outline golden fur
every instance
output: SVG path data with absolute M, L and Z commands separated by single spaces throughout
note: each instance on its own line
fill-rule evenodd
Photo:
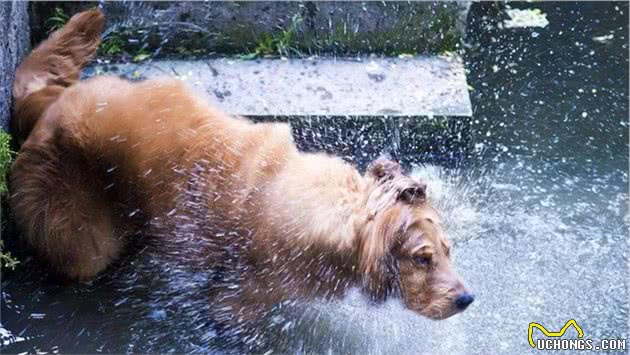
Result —
M 15 107 L 14 130 L 24 141 L 11 172 L 12 208 L 25 239 L 59 274 L 74 280 L 89 280 L 107 268 L 124 249 L 131 236 L 153 226 L 168 226 L 175 216 L 188 216 L 206 232 L 194 238 L 207 238 L 213 246 L 206 251 L 212 258 L 212 266 L 234 271 L 237 275 L 228 281 L 238 283 L 238 292 L 217 290 L 213 302 L 227 306 L 237 318 L 256 318 L 255 312 L 248 314 L 248 307 L 268 307 L 286 299 L 341 296 L 350 287 L 360 287 L 375 301 L 398 295 L 411 310 L 438 320 L 456 313 L 468 305 L 457 306 L 455 300 L 467 291 L 449 263 L 449 246 L 439 216 L 425 196 L 425 185 L 402 173 L 398 164 L 385 159 L 374 161 L 364 175 L 342 160 L 325 154 L 307 154 L 297 151 L 288 125 L 280 123 L 255 123 L 222 113 L 177 80 L 165 79 L 134 83 L 106 75 L 78 82 L 79 72 L 95 53 L 104 19 L 97 10 L 80 13 L 31 53 L 19 68 L 14 87 Z

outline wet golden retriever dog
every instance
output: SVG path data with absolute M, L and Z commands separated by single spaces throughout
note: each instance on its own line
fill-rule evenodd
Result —
M 238 319 L 258 317 L 247 309 L 270 307 L 285 300 L 341 297 L 350 287 L 358 287 L 375 302 L 398 296 L 409 309 L 432 319 L 443 319 L 464 310 L 474 299 L 452 268 L 449 258 L 450 247 L 439 215 L 425 196 L 425 185 L 403 173 L 397 163 L 382 158 L 373 162 L 364 175 L 342 160 L 325 154 L 308 154 L 297 151 L 288 124 L 279 123 L 253 123 L 245 119 L 227 115 L 174 79 L 149 80 L 133 83 L 116 77 L 102 76 L 79 82 L 79 73 L 95 54 L 105 18 L 97 9 L 78 14 L 34 50 L 18 68 L 13 91 L 15 102 L 14 132 L 23 143 L 11 172 L 11 206 L 24 239 L 58 274 L 73 280 L 89 281 L 115 261 L 131 239 L 152 226 L 167 226 L 178 216 L 187 216 L 206 232 L 192 237 L 211 241 L 207 254 L 213 267 L 232 272 L 228 278 L 233 286 L 216 292 L 211 299 Z M 216 283 L 229 282 L 219 276 Z

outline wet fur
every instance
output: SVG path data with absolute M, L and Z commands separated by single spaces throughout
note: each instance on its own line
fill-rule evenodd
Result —
M 363 176 L 352 166 L 330 155 L 300 153 L 292 141 L 290 126 L 280 123 L 255 123 L 220 112 L 177 80 L 165 79 L 133 83 L 107 75 L 78 82 L 79 72 L 95 53 L 104 19 L 99 11 L 89 11 L 74 16 L 68 24 L 33 51 L 18 70 L 14 88 L 15 105 L 14 130 L 24 142 L 11 171 L 12 209 L 25 239 L 58 274 L 73 280 L 90 280 L 116 260 L 133 235 L 159 228 L 161 238 L 174 238 L 173 216 L 183 216 L 203 227 L 204 233 L 192 237 L 208 239 L 207 266 L 229 271 L 229 276 L 217 278 L 216 285 L 238 283 L 238 288 L 216 288 L 213 301 L 229 310 L 226 316 L 232 322 L 257 321 L 258 311 L 288 299 L 341 296 L 350 287 L 361 287 L 373 300 L 383 300 L 389 295 L 401 295 L 410 309 L 438 319 L 453 313 L 452 296 L 464 288 L 448 262 L 448 244 L 442 231 L 432 224 L 439 223 L 439 217 L 424 197 L 424 186 L 403 174 L 396 163 L 379 159 Z M 431 268 L 421 269 L 410 260 L 420 244 L 429 244 L 442 272 L 435 277 Z M 418 192 L 417 200 L 401 193 L 411 188 Z M 443 302 L 434 313 L 425 310 Z

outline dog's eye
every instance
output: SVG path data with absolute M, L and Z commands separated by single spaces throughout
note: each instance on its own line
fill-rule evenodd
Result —
M 431 258 L 427 256 L 415 256 L 414 259 L 414 261 L 417 265 L 422 266 L 429 266 L 431 262 Z

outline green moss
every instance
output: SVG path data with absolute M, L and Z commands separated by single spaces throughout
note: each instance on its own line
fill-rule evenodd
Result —
M 6 197 L 8 191 L 7 182 L 7 178 L 12 161 L 15 153 L 11 149 L 11 136 L 7 133 L 1 130 L 0 131 L 0 197 Z
M 12 161 L 15 154 L 11 149 L 11 136 L 7 133 L 1 130 L 0 131 L 0 199 L 2 199 L 2 204 L 4 204 L 5 200 L 8 195 L 7 178 Z M 7 268 L 14 269 L 19 262 L 9 253 L 3 250 L 3 243 L 0 239 L 0 266 L 3 268 Z
M 108 34 L 104 40 L 99 55 L 108 59 L 127 61 L 149 58 L 149 53 L 159 52 L 162 57 L 204 56 L 216 53 L 240 55 L 241 59 L 252 59 L 263 56 L 291 56 L 300 57 L 311 54 L 333 53 L 340 55 L 355 53 L 373 53 L 391 56 L 403 54 L 437 54 L 456 51 L 461 41 L 461 34 L 457 24 L 457 10 L 452 7 L 436 6 L 430 14 L 423 6 L 413 7 L 387 30 L 354 32 L 348 24 L 336 23 L 330 31 L 313 30 L 303 25 L 304 21 L 300 14 L 295 14 L 286 26 L 273 31 L 261 33 L 251 24 L 241 22 L 223 30 L 219 33 L 211 33 L 202 29 L 191 29 L 180 33 L 176 31 L 166 42 L 157 25 L 132 30 L 122 27 Z M 186 17 L 190 15 L 185 12 L 182 16 Z
M 455 17 L 445 12 L 441 12 L 430 27 L 431 32 L 438 33 L 441 39 L 436 49 L 436 53 L 452 52 L 456 51 L 461 40 L 461 36 L 458 30 Z
M 392 56 L 404 54 L 433 53 L 441 53 L 445 51 L 455 51 L 462 38 L 456 23 L 456 17 L 452 9 L 438 8 L 435 14 L 431 15 L 429 24 L 425 24 L 427 20 L 426 11 L 420 9 L 410 12 L 408 16 L 402 18 L 389 30 L 380 30 L 376 32 L 355 32 L 347 28 L 345 24 L 336 24 L 333 30 L 327 35 L 317 38 L 314 34 L 305 32 L 298 47 L 302 50 L 328 51 L 336 53 L 353 53 L 362 52 L 377 53 Z

